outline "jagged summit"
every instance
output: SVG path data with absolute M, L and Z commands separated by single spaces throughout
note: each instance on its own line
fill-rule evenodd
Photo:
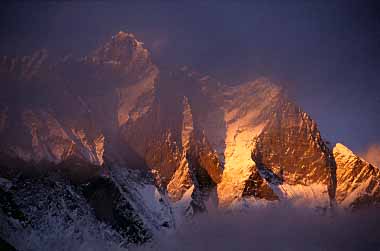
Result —
M 133 34 L 121 31 L 113 36 L 111 40 L 107 42 L 102 46 L 94 51 L 91 55 L 94 61 L 99 61 L 104 63 L 117 64 L 133 64 L 134 61 L 145 61 L 150 60 L 148 50 L 143 47 L 143 43 L 138 41 Z
M 349 148 L 341 143 L 337 143 L 334 148 L 333 147 L 334 152 L 342 154 L 346 157 L 357 157 Z
M 347 207 L 357 208 L 380 203 L 380 169 L 372 165 L 353 153 L 352 151 L 342 144 L 337 143 L 333 150 L 333 151 L 336 162 L 337 170 L 337 189 L 336 198 L 338 202 Z
M 119 31 L 118 33 L 113 36 L 112 37 L 113 40 L 120 42 L 124 42 L 130 40 L 135 41 L 139 44 L 143 45 L 143 42 L 138 41 L 133 33 L 123 32 L 125 31 Z
M 360 161 L 367 164 L 375 167 L 373 164 L 369 163 L 369 162 L 358 155 L 356 154 L 346 146 L 345 145 L 341 143 L 337 143 L 333 148 L 333 153 L 338 156 L 339 155 L 341 161 L 343 160 L 349 162 Z M 376 168 L 378 168 L 377 166 Z M 338 161 L 337 162 L 338 164 Z
M 129 38 L 135 39 L 135 38 L 134 34 L 125 32 L 123 31 L 119 31 L 117 34 L 112 37 L 113 38 L 117 39 L 118 40 L 123 40 Z
M 80 59 L 69 58 L 57 64 L 46 63 L 46 54 L 42 52 L 24 59 L 1 58 L 0 81 L 5 81 L 7 88 L 0 95 L 4 102 L 0 107 L 0 186 L 0 216 L 1 226 L 5 225 L 11 237 L 4 239 L 12 244 L 23 243 L 16 236 L 29 236 L 14 222 L 33 223 L 29 228 L 41 236 L 49 236 L 42 221 L 61 223 L 79 207 L 80 218 L 85 220 L 85 226 L 97 233 L 112 233 L 112 243 L 141 243 L 153 238 L 156 233 L 175 226 L 184 217 L 216 208 L 236 210 L 271 203 L 327 209 L 333 206 L 352 208 L 378 205 L 380 201 L 380 170 L 360 158 L 342 144 L 337 144 L 333 150 L 325 143 L 314 120 L 296 104 L 288 99 L 283 89 L 267 78 L 261 78 L 236 85 L 226 85 L 217 79 L 186 68 L 170 70 L 158 68 L 151 60 L 148 50 L 131 33 L 119 32 L 88 56 Z M 71 224 L 57 224 L 70 230 Z M 56 215 L 52 222 L 45 215 Z M 71 232 L 81 233 L 77 228 Z M 35 205 L 48 205 L 44 208 Z

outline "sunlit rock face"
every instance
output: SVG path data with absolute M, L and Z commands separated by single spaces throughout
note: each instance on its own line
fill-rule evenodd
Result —
M 197 76 L 193 76 L 194 72 L 184 68 L 177 71 L 161 71 L 153 94 L 154 100 L 148 112 L 137 119 L 128 121 L 121 129 L 121 138 L 128 147 L 129 155 L 134 157 L 129 159 L 130 166 L 134 166 L 140 169 L 143 167 L 154 176 L 157 186 L 168 193 L 169 198 L 175 203 L 182 199 L 183 195 L 191 188 L 191 210 L 205 210 L 204 202 L 220 180 L 222 173 L 222 166 L 218 160 L 218 156 L 210 144 L 200 123 L 205 115 L 204 103 L 208 98 L 201 93 L 201 84 Z
M 13 156 L 29 161 L 39 162 L 45 160 L 58 163 L 71 157 L 75 157 L 97 165 L 103 165 L 104 141 L 104 135 L 98 130 L 90 131 L 70 125 L 68 121 L 58 119 L 57 114 L 49 110 L 37 109 L 26 109 L 17 115 L 21 116 L 4 126 L 4 133 L 1 137 L 3 146 L 2 150 Z
M 342 206 L 347 207 L 358 208 L 380 203 L 380 169 L 367 162 L 356 155 L 344 145 L 338 143 L 333 150 L 337 168 L 337 182 L 336 199 Z
M 336 205 L 357 208 L 365 204 L 373 205 L 379 202 L 379 170 L 358 157 L 341 145 L 337 145 L 332 152 L 322 138 L 315 122 L 300 108 L 288 99 L 281 88 L 268 79 L 262 78 L 237 85 L 226 85 L 209 76 L 200 74 L 186 67 L 179 69 L 161 69 L 151 61 L 149 53 L 132 34 L 120 32 L 102 46 L 82 58 L 67 57 L 54 61 L 44 49 L 30 57 L 14 58 L 2 57 L 0 64 L 0 77 L 5 86 L 0 95 L 0 179 L 0 187 L 14 199 L 6 205 L 15 205 L 14 214 L 31 215 L 35 203 L 50 204 L 43 196 L 36 196 L 36 202 L 29 191 L 52 193 L 54 207 L 70 207 L 53 218 L 35 218 L 36 233 L 45 234 L 45 225 L 58 220 L 68 232 L 78 230 L 63 222 L 74 211 L 85 218 L 85 224 L 95 235 L 103 231 L 102 224 L 117 237 L 111 241 L 121 244 L 141 243 L 151 239 L 158 233 L 174 227 L 183 217 L 216 208 L 235 209 L 271 203 L 288 203 L 316 208 L 327 208 Z M 13 227 L 8 216 L 0 212 L 1 226 Z M 26 176 L 27 188 L 23 188 L 17 178 Z M 8 236 L 5 240 L 14 245 L 18 240 Z M 51 213 L 39 208 L 38 215 Z M 22 196 L 27 196 L 27 201 L 22 201 Z
M 331 157 L 327 147 L 321 138 L 315 122 L 305 113 L 300 108 L 289 102 L 284 102 L 279 106 L 279 110 L 272 114 L 273 116 L 260 135 L 257 140 L 255 149 L 252 155 L 253 159 L 262 171 L 272 172 L 273 176 L 290 184 L 300 184 L 307 185 L 311 183 L 328 183 L 332 167 L 331 162 Z
M 30 157 L 37 162 L 45 159 L 57 163 L 71 156 L 76 156 L 91 163 L 99 165 L 103 164 L 104 141 L 104 137 L 101 133 L 93 138 L 82 129 L 77 130 L 76 128 L 67 128 L 63 125 L 51 114 L 43 111 L 35 112 L 28 110 L 22 114 L 24 124 L 30 131 L 32 138 L 32 146 L 33 152 Z
M 288 100 L 280 88 L 272 83 L 267 79 L 262 78 L 255 81 L 232 87 L 217 86 L 212 92 L 204 89 L 216 109 L 208 111 L 208 118 L 202 122 L 206 137 L 218 154 L 224 169 L 221 181 L 217 184 L 218 197 L 220 206 L 229 206 L 247 199 L 251 201 L 264 200 L 270 201 L 279 200 L 293 200 L 297 197 L 298 202 L 310 205 L 310 201 L 317 202 L 312 205 L 329 206 L 330 200 L 334 198 L 334 161 L 332 155 L 320 136 L 315 123 L 299 108 Z
M 190 147 L 193 142 L 194 138 L 194 130 L 193 119 L 191 110 L 190 106 L 186 97 L 184 97 L 183 104 L 183 117 L 181 137 L 182 152 L 181 156 L 181 160 L 179 166 L 176 170 L 169 183 L 167 187 L 168 193 L 170 198 L 174 201 L 178 201 L 189 188 L 194 185 L 193 181 L 191 164 L 191 151 Z
M 219 201 L 222 205 L 231 203 L 242 198 L 244 190 L 247 193 L 246 187 L 256 171 L 256 167 L 251 155 L 254 148 L 256 139 L 268 122 L 269 117 L 271 113 L 276 107 L 278 100 L 281 99 L 281 92 L 279 88 L 265 79 L 260 79 L 242 85 L 230 88 L 224 87 L 214 100 L 219 103 L 216 107 L 221 107 L 223 122 L 219 124 L 223 126 L 218 128 L 219 132 L 216 137 L 213 131 L 210 140 L 213 145 L 222 144 L 223 148 L 218 148 L 224 162 L 224 169 L 222 179 L 218 187 L 218 195 Z M 214 126 L 210 120 L 211 127 L 205 131 L 212 131 Z M 209 128 L 209 124 L 206 124 L 205 128 Z
M 335 163 L 331 152 L 322 139 L 318 130 L 315 122 L 304 112 L 300 108 L 288 101 L 284 100 L 279 105 L 278 109 L 272 115 L 272 117 L 257 139 L 255 149 L 253 150 L 252 157 L 256 164 L 256 166 L 263 177 L 279 191 L 281 197 L 296 197 L 300 196 L 311 204 L 318 201 L 323 205 L 328 207 L 329 199 L 334 200 L 335 182 Z M 292 187 L 302 193 L 288 194 L 287 192 Z M 308 190 L 314 191 L 315 195 L 310 197 L 304 193 Z
M 245 200 L 254 202 L 258 200 L 277 201 L 295 200 L 306 205 L 328 207 L 334 199 L 335 183 L 335 165 L 332 154 L 322 139 L 314 121 L 299 108 L 288 100 L 280 88 L 265 78 L 232 87 L 225 86 L 213 79 L 184 68 L 177 72 L 172 72 L 165 76 L 160 77 L 152 111 L 134 123 L 129 123 L 123 130 L 125 139 L 147 166 L 154 173 L 160 187 L 167 191 L 173 202 L 180 201 L 187 190 L 192 189 L 193 202 L 205 210 L 202 202 L 215 195 L 212 191 L 216 191 L 216 199 L 220 207 L 227 207 Z M 166 95 L 171 92 L 172 98 Z

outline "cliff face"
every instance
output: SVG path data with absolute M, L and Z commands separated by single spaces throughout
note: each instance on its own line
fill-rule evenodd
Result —
M 277 111 L 273 113 L 272 118 L 258 138 L 252 156 L 258 170 L 267 181 L 273 185 L 278 192 L 279 198 L 289 197 L 300 202 L 305 199 L 304 203 L 313 205 L 317 202 L 325 206 L 334 202 L 336 182 L 335 173 L 335 162 L 331 152 L 322 139 L 315 123 L 309 116 L 298 107 L 288 101 L 283 101 Z
M 125 168 L 135 163 L 119 136 L 121 129 L 125 124 L 135 122 L 148 111 L 154 99 L 152 95 L 158 70 L 151 62 L 148 51 L 130 34 L 120 32 L 107 43 L 84 58 L 66 57 L 57 61 L 50 61 L 46 51 L 33 56 L 19 59 L 4 58 L 0 67 L 0 75 L 6 90 L 0 94 L 1 105 L 0 126 L 0 174 L 8 190 L 1 190 L 7 194 L 8 202 L 4 205 L 14 205 L 11 209 L 2 207 L 0 213 L 1 229 L 0 233 L 17 248 L 24 249 L 25 245 L 39 250 L 39 243 L 55 242 L 54 231 L 62 231 L 61 236 L 85 239 L 87 231 L 102 239 L 123 245 L 145 242 L 153 237 L 157 232 L 174 226 L 174 220 L 165 194 L 156 187 L 151 174 L 144 169 L 134 170 Z M 24 215 L 26 223 L 18 223 L 17 215 Z M 45 236 L 43 240 L 29 240 L 35 235 Z M 7 210 L 20 213 L 8 214 Z M 112 236 L 103 236 L 104 231 Z M 71 225 L 72 221 L 82 225 Z M 68 237 L 67 242 L 75 242 Z
M 30 57 L 11 59 L 4 56 L 0 65 L 0 76 L 6 88 L 0 95 L 0 151 L 2 187 L 13 213 L 8 217 L 3 208 L 1 219 L 9 229 L 15 227 L 22 232 L 23 226 L 13 226 L 10 217 L 23 215 L 34 223 L 35 231 L 45 231 L 44 223 L 33 216 L 32 209 L 36 203 L 50 203 L 42 196 L 36 196 L 36 202 L 29 191 L 52 193 L 54 207 L 69 208 L 57 216 L 60 221 L 76 212 L 86 216 L 86 224 L 98 234 L 98 224 L 103 223 L 117 236 L 116 242 L 141 243 L 153 237 L 156 232 L 175 226 L 182 216 L 207 211 L 212 207 L 231 208 L 267 203 L 292 203 L 298 205 L 327 208 L 336 205 L 357 208 L 364 205 L 373 205 L 379 202 L 379 170 L 339 144 L 331 151 L 322 138 L 315 122 L 300 108 L 288 99 L 281 88 L 264 78 L 233 86 L 223 85 L 217 80 L 184 67 L 177 70 L 160 69 L 152 63 L 148 52 L 132 34 L 120 32 L 104 45 L 82 58 L 67 57 L 54 62 L 44 50 Z M 39 215 L 50 212 L 42 208 Z M 16 243 L 9 235 L 5 240 Z M 51 219 L 42 218 L 49 223 Z
M 333 151 L 336 162 L 337 170 L 336 174 L 337 176 L 337 182 L 336 199 L 343 207 L 350 207 L 355 209 L 366 206 L 375 205 L 380 203 L 380 169 L 363 160 L 342 144 L 337 144 Z
M 2 105 L 1 120 L 1 148 L 11 152 L 16 156 L 29 160 L 40 161 L 44 159 L 57 163 L 71 156 L 78 156 L 95 164 L 102 165 L 103 158 L 105 134 L 115 133 L 119 128 L 129 120 L 135 120 L 147 111 L 152 100 L 148 96 L 152 92 L 158 71 L 157 67 L 151 63 L 148 51 L 142 47 L 142 43 L 136 40 L 132 34 L 120 32 L 107 43 L 86 57 L 77 59 L 70 57 L 66 57 L 56 62 L 50 62 L 46 51 L 39 52 L 32 56 L 12 59 L 6 58 L 2 61 L 0 73 L 7 91 L 1 94 Z M 147 97 L 140 102 L 142 96 Z

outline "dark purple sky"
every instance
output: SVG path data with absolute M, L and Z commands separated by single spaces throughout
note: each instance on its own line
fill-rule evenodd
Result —
M 82 3 L 51 3 L 25 2 L 2 4 L 0 12 L 1 27 L 0 32 L 0 53 L 4 55 L 16 55 L 29 54 L 38 48 L 46 48 L 59 55 L 70 53 L 82 55 L 98 46 L 119 30 L 129 31 L 136 34 L 152 52 L 155 62 L 165 66 L 189 65 L 201 72 L 208 73 L 228 83 L 234 83 L 266 75 L 286 87 L 289 93 L 318 123 L 323 136 L 332 142 L 343 142 L 355 151 L 363 152 L 370 144 L 380 144 L 380 5 L 373 1 L 285 1 L 268 1 L 258 0 L 253 3 L 229 1 L 206 1 L 202 3 L 175 3 L 154 1 L 148 2 L 134 1 L 107 3 L 91 3 L 87 0 Z

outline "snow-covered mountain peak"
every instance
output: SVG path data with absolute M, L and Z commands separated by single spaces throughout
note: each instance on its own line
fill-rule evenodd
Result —
M 129 38 L 134 39 L 135 39 L 135 38 L 134 34 L 125 32 L 124 31 L 120 31 L 115 35 L 113 37 L 114 39 L 122 41 L 120 40 L 124 40 Z
M 334 154 L 342 154 L 346 157 L 357 157 L 349 148 L 344 145 L 340 143 L 337 143 L 333 149 Z
M 380 203 L 380 169 L 372 165 L 352 152 L 352 151 L 342 144 L 338 144 L 334 147 L 333 152 L 336 163 L 337 188 L 336 193 L 336 200 L 343 206 L 347 207 L 358 208 L 363 206 Z
M 368 161 L 362 158 L 358 155 L 356 154 L 346 146 L 340 143 L 337 143 L 333 149 L 333 153 L 335 157 L 337 163 L 338 165 L 340 161 L 341 163 L 354 162 L 361 162 L 366 164 L 367 165 L 372 165 Z
M 123 43 L 132 43 L 134 46 L 142 48 L 142 46 L 144 43 L 138 40 L 137 40 L 136 36 L 132 33 L 128 33 L 123 31 L 119 31 L 117 34 L 112 37 L 112 40 L 116 43 L 122 44 Z
M 46 53 L 40 52 L 31 57 L 16 59 L 0 58 L 0 80 L 6 83 L 12 98 L 0 94 L 5 102 L 0 105 L 0 160 L 13 173 L 18 166 L 32 168 L 47 165 L 56 176 L 61 170 L 74 173 L 75 178 L 80 175 L 86 182 L 82 184 L 69 179 L 67 184 L 48 180 L 43 184 L 32 180 L 27 190 L 17 179 L 0 168 L 0 222 L 1 218 L 1 188 L 7 186 L 1 178 L 6 178 L 16 183 L 11 195 L 25 207 L 20 209 L 34 217 L 34 201 L 47 203 L 59 201 L 77 189 L 80 200 L 69 202 L 80 206 L 93 227 L 105 224 L 121 235 L 117 240 L 141 244 L 157 232 L 175 225 L 173 215 L 180 217 L 217 208 L 237 208 L 269 203 L 292 203 L 304 206 L 327 208 L 336 204 L 346 206 L 380 203 L 380 170 L 357 156 L 343 144 L 337 144 L 332 151 L 322 138 L 315 121 L 297 105 L 287 98 L 282 87 L 265 77 L 235 85 L 227 85 L 212 77 L 185 67 L 176 70 L 160 68 L 152 63 L 148 52 L 133 34 L 121 31 L 87 57 L 78 60 L 67 57 L 62 63 L 46 64 Z M 24 195 L 28 195 L 28 205 L 22 204 Z M 45 192 L 51 193 L 54 200 L 44 197 Z M 40 215 L 47 215 L 46 208 L 41 208 Z M 15 107 L 14 100 L 22 100 Z
M 143 43 L 137 40 L 133 34 L 120 31 L 120 32 L 113 36 L 111 40 L 107 42 L 102 46 L 93 52 L 90 57 L 93 61 L 107 64 L 124 66 L 134 64 L 139 66 L 144 65 L 150 65 L 151 63 L 149 53 L 147 49 L 143 47 Z

